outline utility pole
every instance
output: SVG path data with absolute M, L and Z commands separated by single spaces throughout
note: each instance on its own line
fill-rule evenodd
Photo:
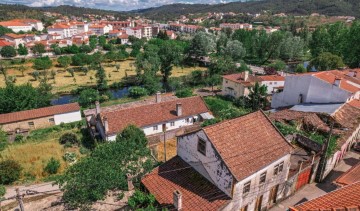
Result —
M 163 138 L 164 146 L 164 160 L 166 163 L 167 158 L 166 160 L 166 124 L 163 124 L 163 132 L 164 140 Z
M 20 194 L 19 188 L 16 188 L 16 198 L 18 202 L 20 209 L 20 211 L 25 211 L 22 199 L 24 197 L 21 195 Z
M 331 116 L 330 118 L 330 128 L 329 135 L 322 147 L 322 155 L 320 161 L 320 172 L 318 174 L 317 182 L 321 182 L 323 179 L 323 178 L 327 163 L 327 153 L 329 146 L 332 135 L 334 124 L 334 120 L 331 119 Z

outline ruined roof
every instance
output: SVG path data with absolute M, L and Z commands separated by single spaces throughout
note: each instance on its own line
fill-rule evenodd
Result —
M 347 103 L 345 103 L 333 116 L 337 123 L 339 124 L 346 129 L 344 133 L 338 142 L 341 146 L 342 145 L 347 141 L 349 137 L 351 137 L 354 131 L 356 130 L 360 123 L 360 108 L 352 106 L 351 104 Z
M 173 208 L 173 192 L 178 189 L 182 194 L 182 201 L 183 211 L 202 210 L 218 210 L 232 199 L 229 197 L 195 170 L 188 164 L 178 156 L 176 156 L 155 169 L 150 173 L 143 177 L 142 182 L 148 191 L 155 196 L 156 200 L 161 206 L 166 206 L 169 210 Z
M 360 161 L 358 164 L 354 166 L 346 172 L 341 175 L 336 181 L 337 184 L 344 185 L 349 185 L 358 182 L 360 182 Z
M 333 210 L 331 209 L 338 210 L 351 210 L 351 208 L 355 208 L 354 210 L 360 210 L 360 182 L 356 183 L 352 184 L 336 190 L 314 199 L 290 208 L 290 210 L 295 211 L 304 211 L 327 210 Z
M 182 98 L 169 101 L 146 105 L 117 110 L 106 112 L 101 112 L 101 118 L 107 117 L 109 128 L 108 134 L 114 134 L 119 132 L 123 130 L 128 124 L 133 124 L 139 127 L 149 126 L 155 124 L 161 123 L 169 121 L 183 118 L 203 113 L 209 112 L 209 110 L 201 97 L 195 96 L 197 97 Z M 181 102 L 182 106 L 182 115 L 177 117 L 176 112 L 176 104 Z
M 80 111 L 80 107 L 78 103 L 73 103 L 69 104 L 59 105 L 47 107 L 29 110 L 16 112 L 8 113 L 4 114 L 0 114 L 0 124 L 4 124 L 32 119 L 33 119 L 50 116 L 58 114 L 69 113 L 69 112 Z
M 262 111 L 258 111 L 237 118 L 206 127 L 203 129 L 209 139 L 231 172 L 239 182 L 240 181 L 248 176 L 265 167 L 284 156 L 291 153 L 293 148 L 285 139 Z
M 296 105 L 290 108 L 290 110 L 306 112 L 322 113 L 326 113 L 330 115 L 337 111 L 343 104 L 344 103 L 338 103 L 334 104 L 328 103 L 330 104 L 316 104 L 310 103 L 312 104 L 302 104 Z

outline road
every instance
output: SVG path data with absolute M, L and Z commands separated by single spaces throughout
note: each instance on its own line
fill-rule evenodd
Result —
M 283 211 L 287 210 L 291 206 L 296 205 L 313 199 L 332 191 L 336 189 L 336 187 L 333 183 L 340 175 L 348 170 L 353 166 L 359 162 L 360 162 L 360 154 L 352 151 L 351 151 L 346 154 L 345 158 L 337 166 L 325 179 L 322 183 L 314 183 L 307 185 L 299 191 L 292 196 L 285 200 L 279 203 L 275 206 L 270 209 L 270 211 Z

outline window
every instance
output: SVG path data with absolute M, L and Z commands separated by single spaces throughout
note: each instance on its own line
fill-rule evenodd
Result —
M 190 123 L 191 122 L 190 118 L 186 118 L 185 121 L 186 123 Z
M 34 122 L 28 122 L 28 124 L 30 127 L 34 127 Z
M 274 82 L 275 85 L 277 85 L 277 82 Z
M 227 79 L 225 82 L 226 83 L 228 83 Z
M 282 161 L 279 165 L 279 172 L 282 172 L 283 170 L 284 161 L 283 163 Z
M 158 130 L 158 126 L 156 125 L 157 126 L 153 126 L 153 130 L 156 131 Z
M 279 165 L 276 165 L 274 168 L 274 176 L 278 175 L 279 169 Z
M 269 82 L 270 85 L 272 85 L 272 82 Z
M 49 121 L 50 123 L 54 123 L 54 118 L 50 118 Z
M 243 194 L 246 194 L 250 192 L 250 189 L 251 181 L 250 181 L 246 183 L 245 182 L 243 190 Z
M 170 125 L 171 126 L 175 126 L 175 122 L 171 122 Z
M 266 179 L 266 172 L 265 172 L 261 174 L 260 177 L 260 184 L 261 184 L 265 183 Z
M 204 155 L 206 156 L 206 142 L 203 140 L 199 138 L 198 140 L 198 144 L 197 148 L 198 152 L 199 152 Z

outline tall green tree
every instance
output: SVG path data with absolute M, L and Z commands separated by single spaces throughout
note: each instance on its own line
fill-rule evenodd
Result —
M 249 103 L 250 108 L 254 111 L 265 108 L 266 107 L 267 99 L 266 100 L 267 93 L 267 89 L 266 85 L 260 85 L 257 81 L 254 86 L 250 88 L 248 97 Z
M 60 67 L 63 67 L 66 71 L 67 67 L 71 64 L 71 57 L 67 56 L 62 56 L 58 57 L 57 61 Z
M 181 62 L 183 58 L 182 55 L 183 50 L 181 46 L 177 45 L 174 41 L 170 40 L 169 40 L 162 45 L 158 53 L 160 60 L 160 70 L 162 74 L 164 86 L 165 84 L 166 86 L 168 79 L 172 73 L 172 69 L 174 65 L 180 65 Z
M 4 46 L 2 49 L 1 47 L 0 54 L 2 57 L 5 57 L 7 58 L 14 57 L 17 55 L 15 48 L 11 46 Z
M 46 48 L 45 45 L 41 44 L 42 43 L 38 43 L 34 45 L 31 49 L 34 54 L 40 54 L 40 55 L 46 52 Z
M 96 76 L 95 74 L 97 81 L 97 88 L 99 91 L 103 91 L 109 88 L 108 87 L 108 86 L 106 78 L 106 74 L 104 68 L 100 65 L 97 69 Z
M 126 173 L 132 175 L 135 184 L 139 184 L 141 177 L 152 169 L 154 164 L 150 151 L 147 147 L 147 140 L 143 131 L 135 126 L 129 126 L 116 136 L 116 141 L 100 144 L 91 154 L 68 168 L 61 178 L 57 181 L 61 188 L 64 192 L 63 199 L 70 207 L 84 207 L 89 206 L 93 203 L 106 197 L 108 191 L 113 190 L 127 190 L 127 181 Z
M 324 53 L 319 54 L 319 56 L 315 57 L 310 63 L 311 66 L 315 66 L 316 69 L 320 71 L 330 70 L 345 67 L 345 65 L 343 62 L 342 58 L 336 55 L 334 55 L 328 52 L 324 52 Z
M 197 59 L 203 56 L 208 56 L 208 54 L 215 51 L 216 45 L 215 38 L 214 36 L 201 31 L 196 33 L 191 41 L 189 49 L 189 56 Z
M 33 63 L 33 68 L 37 70 L 46 70 L 51 68 L 52 67 L 52 63 L 51 59 L 47 56 L 44 57 L 36 58 Z
M 19 55 L 25 56 L 28 55 L 28 50 L 23 44 L 19 44 L 17 51 Z

